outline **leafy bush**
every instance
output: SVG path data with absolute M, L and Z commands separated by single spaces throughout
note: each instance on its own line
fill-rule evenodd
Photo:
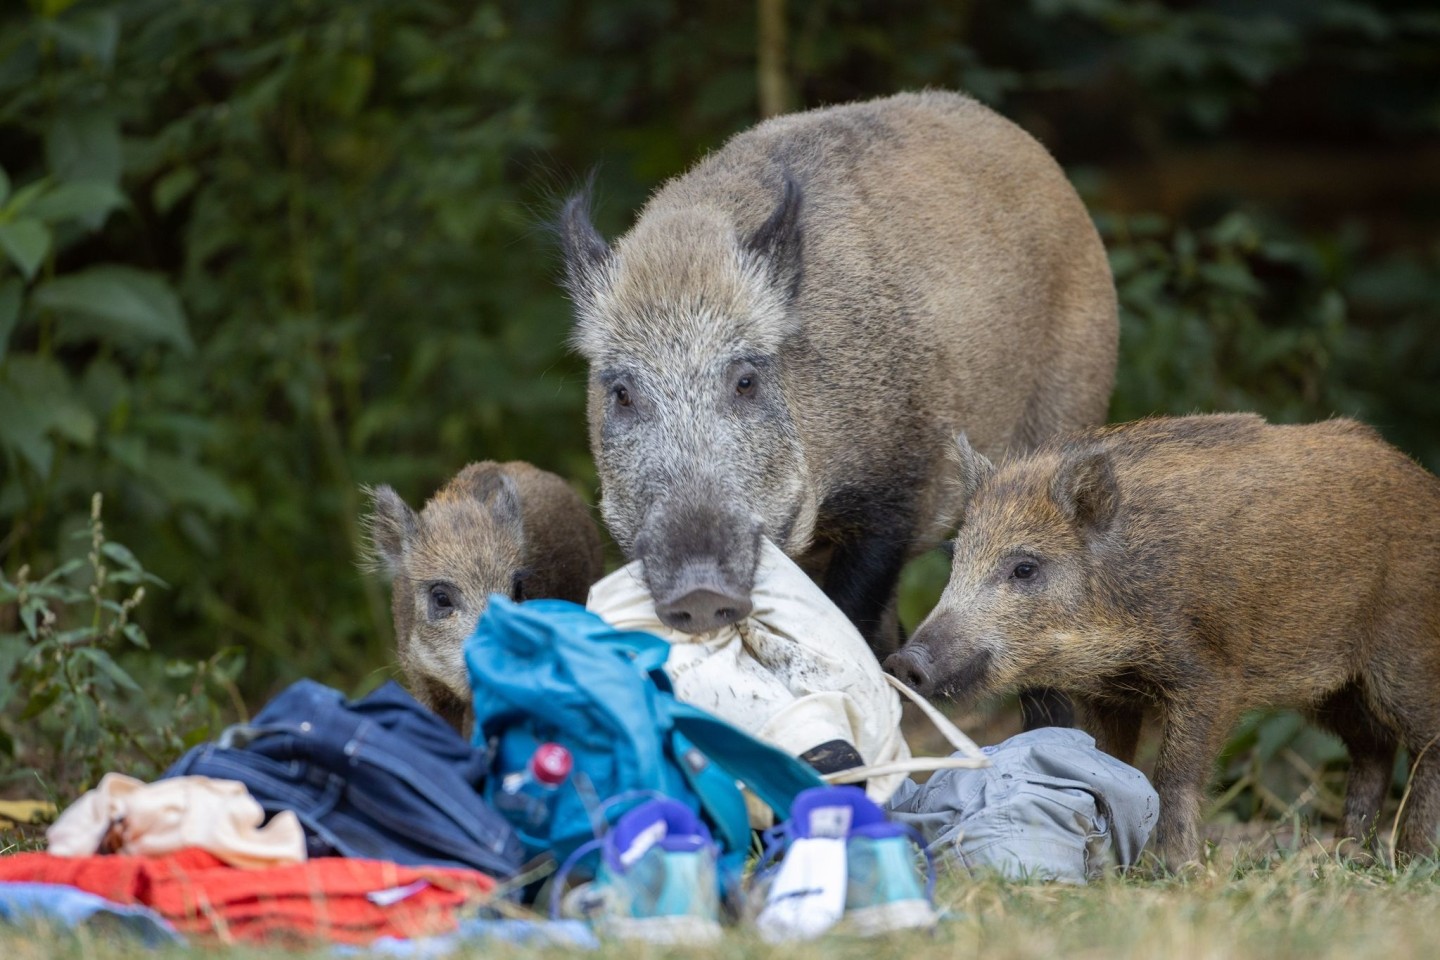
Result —
M 146 585 L 163 586 L 163 581 L 147 572 L 129 549 L 104 537 L 100 494 L 94 496 L 89 529 L 76 531 L 90 546 L 85 559 L 72 559 L 34 581 L 22 565 L 13 583 L 0 572 L 0 609 L 10 606 L 21 629 L 0 634 L 0 755 L 12 761 L 0 783 L 36 776 L 49 788 L 67 796 L 94 784 L 107 771 L 114 769 L 152 780 L 185 748 L 210 737 L 223 711 L 240 705 L 234 683 L 245 660 L 236 648 L 225 649 L 198 663 L 161 659 L 152 651 L 144 630 L 131 617 L 146 596 Z

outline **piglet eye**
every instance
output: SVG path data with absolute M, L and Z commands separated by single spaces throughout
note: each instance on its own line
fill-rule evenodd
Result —
M 1038 565 L 1030 561 L 1021 561 L 1014 566 L 1011 573 L 1012 579 L 1023 580 L 1029 580 L 1033 578 L 1038 571 Z
M 755 376 L 748 374 L 739 378 L 736 383 L 736 391 L 738 395 L 745 396 L 749 396 L 754 392 L 755 382 Z
M 429 598 L 430 614 L 432 619 L 441 619 L 447 617 L 454 612 L 455 606 L 454 599 L 449 589 L 443 585 L 432 586 L 429 592 Z
M 629 407 L 632 401 L 627 388 L 622 385 L 616 385 L 612 391 L 613 395 L 617 404 L 622 407 Z

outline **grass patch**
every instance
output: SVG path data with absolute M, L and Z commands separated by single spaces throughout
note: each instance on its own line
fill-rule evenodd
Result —
M 1262 854 L 1242 848 L 1217 851 L 1207 868 L 1185 877 L 1160 880 L 1118 877 L 1086 887 L 1015 883 L 951 874 L 942 879 L 938 899 L 952 914 L 936 934 L 907 934 L 869 941 L 830 937 L 804 944 L 774 947 L 763 944 L 747 929 L 736 929 L 713 948 L 664 949 L 637 944 L 612 943 L 590 956 L 603 960 L 630 960 L 666 956 L 792 960 L 884 960 L 982 957 L 988 960 L 1029 957 L 1064 958 L 1255 958 L 1259 960 L 1328 957 L 1434 957 L 1440 947 L 1440 869 L 1431 861 L 1400 871 L 1350 866 L 1311 850 Z M 192 957 L 215 952 L 210 944 L 154 951 L 96 932 L 0 931 L 0 954 L 10 960 L 37 960 L 54 957 Z M 537 958 L 570 954 L 477 944 L 454 956 Z M 308 952 L 237 948 L 223 952 L 233 958 L 333 956 L 327 948 Z

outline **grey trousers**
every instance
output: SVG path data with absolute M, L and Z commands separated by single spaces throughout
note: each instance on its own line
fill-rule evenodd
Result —
M 907 779 L 884 806 L 891 819 L 914 826 L 926 839 L 934 853 L 973 871 L 990 870 L 1012 879 L 1041 879 L 1083 884 L 1113 866 L 1128 866 L 1136 863 L 1155 825 L 1158 813 L 1158 795 L 1140 771 L 1101 752 L 1089 735 L 1078 729 L 1050 727 L 1023 733 L 984 750 L 993 764 L 985 769 L 938 771 L 923 785 Z

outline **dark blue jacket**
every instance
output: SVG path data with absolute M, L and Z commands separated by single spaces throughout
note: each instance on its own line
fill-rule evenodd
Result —
M 303 679 L 276 696 L 250 723 L 229 728 L 217 742 L 193 748 L 163 776 L 199 775 L 241 781 L 269 815 L 292 809 L 306 829 L 310 856 L 342 856 L 392 861 L 399 864 L 455 866 L 477 869 L 502 880 L 512 877 L 521 865 L 522 847 L 509 824 L 482 799 L 481 790 L 489 759 L 392 681 L 362 699 L 348 703 L 338 691 Z

